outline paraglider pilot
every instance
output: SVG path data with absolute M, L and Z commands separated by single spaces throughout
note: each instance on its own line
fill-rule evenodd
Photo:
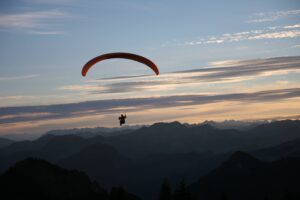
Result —
M 125 115 L 121 114 L 122 115 L 118 118 L 120 122 L 120 126 L 122 126 L 122 124 L 125 124 L 126 114 Z

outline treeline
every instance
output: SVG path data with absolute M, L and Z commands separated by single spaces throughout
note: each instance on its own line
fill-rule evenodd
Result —
M 168 179 L 165 178 L 162 183 L 159 195 L 159 200 L 192 200 L 196 198 L 192 198 L 192 196 L 190 192 L 188 190 L 185 181 L 183 180 L 178 184 L 177 188 L 173 191 L 169 182 Z
M 162 183 L 161 186 L 159 196 L 159 200 L 202 200 L 202 199 L 192 195 L 190 191 L 188 189 L 184 180 L 183 180 L 179 183 L 174 191 L 172 191 L 172 188 L 167 178 L 165 178 Z M 298 200 L 300 199 L 293 198 L 291 194 L 288 192 L 284 192 L 281 199 L 284 200 Z M 223 200 L 230 200 L 229 196 L 226 192 L 222 192 L 219 194 L 220 198 L 218 199 Z M 271 200 L 266 193 L 261 199 L 264 200 Z M 203 200 L 207 200 L 205 199 L 203 197 Z

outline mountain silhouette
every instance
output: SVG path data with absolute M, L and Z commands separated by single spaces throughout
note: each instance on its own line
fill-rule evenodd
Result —
M 199 179 L 196 183 L 192 184 L 189 188 L 193 195 L 198 199 L 210 200 L 219 199 L 222 195 L 226 194 L 227 198 L 234 200 L 242 199 L 246 200 L 255 199 L 262 199 L 267 196 L 270 199 L 278 200 L 283 198 L 286 193 L 296 199 L 300 198 L 299 184 L 300 174 L 299 170 L 300 164 L 300 158 L 287 158 L 272 162 L 263 162 L 244 152 L 236 152 L 226 161 L 220 166 L 207 175 Z
M 35 156 L 40 157 L 52 162 L 56 162 L 66 157 L 78 152 L 83 148 L 91 144 L 93 142 L 92 141 L 84 139 L 81 137 L 74 135 L 64 135 L 62 136 L 55 136 L 50 140 L 41 148 L 40 148 L 38 152 Z M 48 136 L 43 136 L 46 137 Z
M 61 159 L 74 153 L 77 152 L 86 145 L 87 145 L 91 142 L 80 137 L 72 135 L 64 136 L 45 135 L 34 141 L 26 141 L 16 142 L 11 145 L 7 146 L 6 148 L 2 148 L 0 152 L 0 158 L 2 161 L 0 165 L 0 172 L 6 169 L 11 165 L 20 160 L 30 157 L 38 157 L 52 162 L 56 162 Z
M 300 120 L 283 120 L 281 121 L 276 121 L 271 123 L 263 124 L 257 126 L 247 131 L 247 139 L 251 140 L 253 144 L 253 148 L 262 148 L 275 145 L 278 145 L 284 142 L 287 142 L 291 140 L 296 139 L 300 137 L 299 132 L 300 134 Z
M 42 147 L 55 137 L 56 136 L 50 135 L 45 135 L 33 141 L 26 141 L 28 140 L 13 143 L 10 145 L 4 148 L 1 148 L 0 155 L 1 156 L 9 155 L 10 154 L 22 152 L 27 151 L 25 152 L 37 150 Z
M 0 173 L 18 161 L 31 157 L 44 159 L 65 168 L 81 170 L 94 179 L 104 187 L 123 186 L 130 191 L 147 199 L 154 199 L 163 179 L 167 177 L 172 185 L 176 185 L 180 180 L 185 179 L 187 184 L 196 181 L 218 167 L 223 162 L 229 159 L 232 162 L 236 160 L 235 165 L 229 162 L 229 168 L 224 168 L 226 162 L 222 165 L 226 173 L 231 169 L 236 172 L 246 170 L 247 167 L 267 164 L 241 152 L 236 153 L 231 157 L 232 152 L 240 150 L 248 152 L 252 155 L 265 161 L 274 161 L 284 157 L 299 157 L 299 144 L 300 132 L 296 132 L 300 126 L 300 122 L 296 120 L 292 121 L 285 121 L 268 123 L 245 131 L 229 129 L 221 130 L 208 124 L 196 125 L 181 124 L 177 122 L 167 123 L 158 123 L 122 134 L 107 136 L 82 137 L 75 133 L 56 135 L 47 134 L 34 141 L 26 141 L 16 142 L 0 149 Z M 284 137 L 288 135 L 289 140 Z M 289 129 L 290 124 L 293 129 Z
M 219 158 L 215 158 L 209 153 L 199 153 L 191 152 L 189 153 L 159 154 L 150 155 L 137 161 L 126 171 L 127 179 L 124 179 L 126 187 L 132 192 L 141 196 L 145 199 L 153 199 L 157 198 L 157 192 L 159 191 L 162 180 L 167 177 L 170 181 L 171 184 L 175 185 L 184 178 L 186 180 L 190 182 L 196 181 L 198 177 L 202 176 L 208 173 L 209 171 L 220 163 Z
M 0 154 L 0 158 L 7 156 L 14 157 L 21 159 L 25 158 L 31 155 L 47 159 L 51 157 L 46 156 L 55 150 L 52 148 L 57 148 L 60 158 L 57 153 L 53 154 L 51 161 L 56 161 L 72 153 L 71 149 L 78 151 L 85 146 L 100 142 L 109 144 L 128 157 L 135 158 L 141 158 L 153 154 L 161 153 L 164 154 L 183 153 L 196 152 L 230 153 L 239 150 L 250 151 L 269 147 L 283 143 L 300 137 L 300 124 L 299 120 L 285 120 L 261 125 L 246 131 L 241 131 L 230 129 L 222 130 L 207 124 L 196 126 L 189 126 L 183 125 L 178 122 L 168 123 L 158 123 L 148 127 L 143 127 L 139 129 L 130 131 L 129 133 L 108 137 L 98 136 L 91 138 L 84 138 L 74 135 L 69 135 L 57 136 L 48 134 L 34 141 L 26 141 L 16 142 L 8 146 L 1 148 Z M 45 146 L 49 141 L 54 145 Z M 0 165 L 0 170 L 3 169 Z
M 102 127 L 92 128 L 83 128 L 79 129 L 75 128 L 76 129 L 57 130 L 48 131 L 45 135 L 53 135 L 58 136 L 71 135 L 75 135 L 84 138 L 92 138 L 98 136 L 108 137 L 121 135 L 126 134 L 134 130 L 139 128 L 141 126 L 124 126 L 126 127 L 116 128 L 106 128 Z
M 127 158 L 123 155 L 119 153 L 116 149 L 109 145 L 100 143 L 95 144 L 91 145 L 84 148 L 78 152 L 58 162 L 59 165 L 70 169 L 78 169 L 86 172 L 89 176 L 93 177 L 99 181 L 103 185 L 107 187 L 111 187 L 116 183 L 121 184 L 122 175 L 131 163 L 131 160 Z
M 14 141 L 9 139 L 4 138 L 0 138 L 0 148 L 8 146 L 12 144 L 13 142 L 14 144 Z
M 202 152 L 213 151 L 211 152 L 229 151 L 243 146 L 244 143 L 242 135 L 239 131 L 233 130 L 220 130 L 208 125 L 204 125 L 193 127 L 187 127 L 177 122 L 171 123 L 159 123 L 133 131 L 129 134 L 107 138 L 107 142 L 116 148 L 121 152 L 125 152 L 128 157 L 143 157 L 155 153 L 165 153 L 167 154 L 172 153 L 195 152 Z
M 251 152 L 252 155 L 261 159 L 266 160 L 272 161 L 277 160 L 283 157 L 300 157 L 300 138 L 298 139 L 292 140 L 284 143 L 266 148 L 261 149 L 257 150 Z
M 222 170 L 226 170 L 227 171 L 231 170 L 235 172 L 239 171 L 240 170 L 249 170 L 255 168 L 256 168 L 262 165 L 262 162 L 249 154 L 246 153 L 242 151 L 237 151 L 231 155 L 229 159 L 222 164 Z M 220 171 L 220 168 L 219 169 Z
M 139 198 L 132 194 L 121 188 L 115 188 L 109 193 L 95 182 L 91 182 L 88 176 L 82 172 L 75 170 L 67 170 L 49 163 L 49 162 L 40 159 L 32 158 L 28 158 L 28 159 L 18 162 L 3 174 L 0 175 L 0 186 L 1 196 L 10 199 L 35 199 L 58 200 L 83 200 L 87 199 L 96 200 L 110 200 L 119 199 L 115 197 L 121 195 L 122 199 L 127 200 L 139 200 Z
M 55 136 L 51 135 L 47 135 L 47 136 L 40 137 L 39 139 L 32 141 L 24 141 L 16 142 L 6 147 L 0 149 L 0 161 L 1 159 L 0 166 L 0 172 L 3 171 L 16 162 L 24 159 L 30 157 L 34 157 L 37 153 L 38 155 L 40 149 L 45 146 L 48 142 L 52 140 Z
M 51 164 L 43 160 L 31 158 L 25 160 L 17 163 L 6 172 L 0 176 L 0 181 L 1 195 L 10 199 L 59 199 L 106 199 L 107 195 L 104 190 L 97 186 L 97 184 L 91 182 L 87 176 L 83 173 L 78 171 L 69 171 Z

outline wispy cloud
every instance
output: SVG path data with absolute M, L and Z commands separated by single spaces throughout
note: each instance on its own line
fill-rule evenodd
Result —
M 216 36 L 210 36 L 196 39 L 188 41 L 176 43 L 175 44 L 173 43 L 173 45 L 184 46 L 205 45 L 214 44 L 219 44 L 227 42 L 236 42 L 253 40 L 272 39 L 278 39 L 293 38 L 300 37 L 300 27 L 299 23 L 294 25 L 289 25 L 281 27 L 280 26 L 276 27 L 269 27 L 265 29 L 253 30 L 239 32 L 233 33 L 226 33 L 222 35 Z M 172 44 L 172 43 L 168 43 L 168 45 Z M 165 46 L 167 45 L 163 45 L 161 46 Z
M 54 114 L 48 113 L 43 113 L 39 112 L 41 113 L 22 113 L 11 115 L 4 115 L 0 116 L 0 120 L 6 120 L 20 118 L 26 118 L 30 119 L 31 118 L 42 117 L 52 115 Z
M 105 89 L 105 87 L 103 87 L 96 85 L 92 85 L 87 84 L 83 85 L 70 85 L 64 86 L 57 88 L 60 90 L 66 90 L 75 91 L 73 90 L 80 91 L 94 90 L 98 90 Z
M 38 98 L 34 96 L 24 95 L 5 95 L 1 94 L 4 96 L 0 96 L 0 107 L 6 107 L 13 106 L 24 105 L 24 102 L 34 102 L 35 98 L 36 99 Z M 28 105 L 27 103 L 26 105 Z
M 22 0 L 25 2 L 35 4 L 43 4 L 58 5 L 64 5 L 73 3 L 79 0 Z
M 0 28 L 3 29 L 9 29 L 22 31 L 30 34 L 45 34 L 43 35 L 49 34 L 53 35 L 54 34 L 60 34 L 64 33 L 62 31 L 52 30 L 55 26 L 53 23 L 53 20 L 58 20 L 64 18 L 68 16 L 68 14 L 62 11 L 58 10 L 49 10 L 47 11 L 36 11 L 19 13 L 9 14 L 1 14 L 0 17 Z
M 0 81 L 6 81 L 19 80 L 30 79 L 35 78 L 41 76 L 37 74 L 30 74 L 32 75 L 28 75 L 12 76 L 0 77 Z
M 299 37 L 300 35 L 300 30 L 294 30 L 292 31 L 282 31 L 278 32 L 266 33 L 258 34 L 253 36 L 249 36 L 248 38 L 245 39 L 252 40 L 266 39 L 270 39 L 287 38 L 292 38 Z
M 300 28 L 300 24 L 293 24 L 295 25 L 290 25 L 284 26 L 284 28 L 289 29 Z
M 211 66 L 218 67 L 224 67 L 228 66 L 230 67 L 240 65 L 240 60 L 222 60 L 220 61 L 215 61 L 209 62 L 210 67 Z
M 300 48 L 300 44 L 299 45 L 295 45 L 291 47 L 293 48 Z
M 191 70 L 183 71 L 161 74 L 159 77 L 153 78 L 146 76 L 121 77 L 91 81 L 87 84 L 62 86 L 58 90 L 84 91 L 90 94 L 104 94 L 127 93 L 136 93 L 154 91 L 159 91 L 164 92 L 178 89 L 182 87 L 186 87 L 192 84 L 195 87 L 200 87 L 206 84 L 219 84 L 237 82 L 241 82 L 247 80 L 255 79 L 263 77 L 287 74 L 291 72 L 300 72 L 300 56 L 294 57 L 283 57 L 263 59 L 243 60 L 228 60 L 211 62 L 209 67 Z
M 154 109 L 162 108 L 160 109 L 183 106 L 197 106 L 207 104 L 222 102 L 235 101 L 243 103 L 268 102 L 300 97 L 300 88 L 287 88 L 289 89 L 270 90 L 247 93 L 235 93 L 211 95 L 184 95 L 160 97 L 138 98 L 121 99 L 111 100 L 104 100 L 76 103 L 55 105 L 41 106 L 6 107 L 0 108 L 0 124 L 14 123 L 19 122 L 25 122 L 35 120 L 48 120 L 70 118 L 75 117 L 96 115 L 103 114 L 109 114 L 127 111 L 129 107 L 131 111 L 144 111 L 148 109 Z
M 251 18 L 246 22 L 251 23 L 257 23 L 268 22 L 275 21 L 280 19 L 285 18 L 289 16 L 295 16 L 300 15 L 300 10 L 289 10 L 285 11 L 281 11 L 271 12 L 266 12 L 256 13 L 248 17 Z
M 27 31 L 27 33 L 35 35 L 63 35 L 66 33 L 62 31 L 36 31 L 30 30 L 32 31 Z

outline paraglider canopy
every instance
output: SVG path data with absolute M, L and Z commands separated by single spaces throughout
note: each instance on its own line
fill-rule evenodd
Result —
M 109 59 L 118 58 L 127 59 L 139 62 L 144 64 L 151 68 L 156 74 L 157 75 L 159 75 L 159 71 L 156 65 L 150 60 L 142 56 L 130 53 L 127 53 L 118 52 L 114 53 L 110 53 L 101 55 L 94 58 L 89 61 L 83 66 L 82 71 L 82 76 L 86 76 L 87 73 L 92 66 L 97 63 L 104 60 Z

